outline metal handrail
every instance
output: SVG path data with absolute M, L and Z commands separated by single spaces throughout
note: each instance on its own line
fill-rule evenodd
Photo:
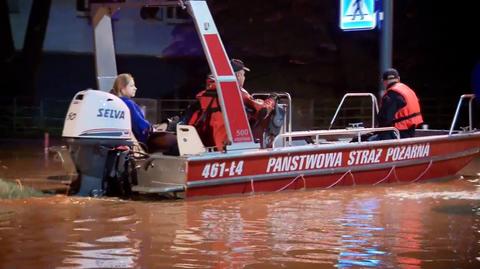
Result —
M 277 91 L 277 95 L 281 98 L 287 98 L 288 102 L 288 112 L 287 116 L 284 121 L 284 126 L 287 126 L 287 133 L 291 133 L 292 131 L 292 102 L 291 95 L 287 92 L 282 92 L 278 93 Z M 255 98 L 255 96 L 262 96 L 267 97 L 271 95 L 273 93 L 253 93 L 252 96 L 253 97 Z M 290 137 L 289 142 L 290 146 L 292 142 L 291 138 Z
M 294 137 L 310 137 L 315 136 L 315 144 L 319 144 L 319 139 L 321 136 L 334 135 L 342 135 L 353 134 L 357 135 L 358 142 L 361 142 L 361 135 L 367 133 L 376 132 L 380 132 L 393 131 L 396 137 L 396 139 L 400 139 L 400 134 L 397 128 L 393 127 L 382 127 L 378 128 L 369 128 L 347 129 L 324 130 L 308 131 L 303 131 L 293 132 L 281 134 L 275 137 L 272 147 L 275 148 L 277 147 L 275 146 L 279 139 L 290 137 L 290 141 Z
M 468 127 L 471 132 L 473 124 L 472 117 L 472 104 L 474 97 L 475 99 L 475 94 L 464 94 L 462 95 L 461 96 L 459 102 L 458 102 L 454 117 L 452 121 L 451 126 L 449 132 L 449 137 L 453 132 L 453 130 L 458 119 L 459 112 L 461 107 L 461 105 L 464 99 L 469 99 L 469 127 Z
M 343 96 L 343 97 L 330 123 L 330 125 L 328 129 L 329 130 L 331 129 L 342 106 L 347 97 L 370 97 L 372 102 L 372 127 L 370 128 L 375 128 L 375 124 L 376 112 L 380 111 L 379 110 L 378 107 L 378 103 L 376 97 L 371 93 L 348 93 Z

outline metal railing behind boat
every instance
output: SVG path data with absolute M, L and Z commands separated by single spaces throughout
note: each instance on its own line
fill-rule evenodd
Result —
M 280 101 L 286 99 L 288 103 L 284 104 L 279 104 L 282 105 L 286 110 L 287 108 L 286 118 L 285 116 L 284 121 L 282 129 L 280 133 L 282 134 L 287 133 L 291 133 L 292 131 L 292 102 L 291 95 L 287 92 L 276 92 L 278 97 Z M 260 97 L 261 99 L 265 99 L 272 95 L 272 93 L 254 93 L 253 92 L 252 97 L 256 98 Z M 289 143 L 291 144 L 292 141 L 290 137 Z
M 343 97 L 337 108 L 335 113 L 330 123 L 328 130 L 319 130 L 303 131 L 282 133 L 274 139 L 272 147 L 276 148 L 280 143 L 279 139 L 283 139 L 283 143 L 280 144 L 284 147 L 292 145 L 293 138 L 304 137 L 314 137 L 313 144 L 320 144 L 320 138 L 334 135 L 340 136 L 345 135 L 349 137 L 350 141 L 352 137 L 356 136 L 358 142 L 362 142 L 362 135 L 367 133 L 392 131 L 397 139 L 400 139 L 400 135 L 398 129 L 394 127 L 387 127 L 375 128 L 375 124 L 376 114 L 379 112 L 377 99 L 373 93 L 346 93 Z M 348 97 L 369 97 L 371 101 L 371 119 L 372 124 L 371 128 L 366 128 L 355 126 L 349 129 L 339 129 L 331 130 L 332 127 L 345 101 Z M 287 139 L 289 143 L 285 143 Z
M 469 125 L 470 126 L 466 127 L 466 131 L 472 131 L 473 129 L 472 111 L 472 107 L 473 99 L 475 98 L 475 94 L 462 94 L 456 108 L 456 109 L 453 120 L 452 121 L 448 135 L 452 135 L 455 126 L 457 122 L 463 100 L 468 99 L 469 101 Z
M 341 136 L 342 135 L 346 135 L 351 139 L 352 135 L 356 136 L 358 142 L 362 142 L 361 136 L 364 134 L 376 132 L 383 132 L 392 131 L 397 139 L 400 139 L 400 135 L 398 130 L 394 127 L 382 127 L 380 128 L 363 128 L 347 129 L 325 130 L 303 131 L 293 132 L 281 134 L 276 137 L 273 142 L 273 148 L 281 147 L 285 147 L 285 141 L 282 145 L 279 140 L 288 138 L 290 142 L 292 138 L 305 137 L 305 138 L 310 137 L 310 138 L 315 137 L 312 144 L 320 144 L 321 142 L 320 138 L 323 137 L 335 135 Z M 288 145 L 291 146 L 291 141 Z M 282 146 L 276 146 L 280 145 Z
M 375 128 L 375 123 L 376 113 L 379 111 L 376 97 L 370 93 L 346 93 L 342 99 L 332 119 L 328 130 L 323 130 L 303 131 L 282 133 L 275 138 L 272 144 L 272 148 L 291 146 L 293 138 L 304 137 L 314 137 L 313 144 L 321 144 L 321 137 L 336 135 L 340 136 L 343 135 L 353 135 L 357 136 L 357 141 L 362 142 L 361 138 L 362 134 L 377 132 L 393 131 L 397 139 L 400 139 L 399 131 L 394 127 L 389 127 Z M 341 129 L 331 130 L 331 129 L 345 101 L 349 97 L 370 97 L 372 102 L 371 106 L 372 116 L 372 128 L 363 128 Z M 466 128 L 462 128 L 466 131 L 473 131 L 472 103 L 475 96 L 474 94 L 465 94 L 460 97 L 448 135 L 452 135 L 454 128 L 457 123 L 460 112 L 460 110 L 463 100 L 469 100 L 468 117 L 469 115 L 469 124 Z M 283 139 L 283 143 L 281 145 L 279 139 Z M 288 144 L 285 142 L 288 138 Z
M 371 118 L 372 123 L 371 128 L 375 128 L 375 123 L 376 115 L 379 111 L 378 104 L 376 97 L 371 93 L 348 93 L 343 96 L 343 97 L 339 105 L 336 110 L 336 111 L 331 121 L 328 129 L 330 130 L 332 127 L 346 99 L 350 97 L 370 97 L 371 101 Z

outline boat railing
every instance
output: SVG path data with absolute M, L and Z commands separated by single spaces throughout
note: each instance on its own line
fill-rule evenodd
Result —
M 394 133 L 396 139 L 400 139 L 400 134 L 397 128 L 393 127 L 380 127 L 378 128 L 362 128 L 346 129 L 324 130 L 302 131 L 291 132 L 277 135 L 275 138 L 272 145 L 273 148 L 283 147 L 292 145 L 292 139 L 302 137 L 308 138 L 312 140 L 313 144 L 329 143 L 331 142 L 326 142 L 326 139 L 320 140 L 324 137 L 330 137 L 334 136 L 336 137 L 347 136 L 349 143 L 353 137 L 356 137 L 358 142 L 362 142 L 362 134 L 373 133 L 386 132 L 390 131 Z M 288 138 L 289 143 L 284 143 Z M 334 143 L 338 142 L 338 140 L 332 142 Z M 279 143 L 282 139 L 283 143 Z
M 456 108 L 456 109 L 453 120 L 452 121 L 449 132 L 449 135 L 452 135 L 453 132 L 459 116 L 461 106 L 464 100 L 468 99 L 469 103 L 469 126 L 463 129 L 466 131 L 473 131 L 472 108 L 473 99 L 475 98 L 475 94 L 462 94 Z
M 350 97 L 370 97 L 372 103 L 371 106 L 371 111 L 372 123 L 371 128 L 375 128 L 375 124 L 376 114 L 379 111 L 377 99 L 374 94 L 370 93 L 348 93 L 343 96 L 343 97 L 330 123 L 330 125 L 328 129 L 329 130 L 331 129 L 346 99 Z
M 286 104 L 280 102 L 279 106 L 280 105 L 281 105 L 287 110 L 286 117 L 285 116 L 283 126 L 280 132 L 282 134 L 287 133 L 291 133 L 292 131 L 292 102 L 291 95 L 287 92 L 277 92 L 278 99 L 281 101 L 286 99 Z M 256 98 L 260 97 L 263 99 L 265 99 L 272 95 L 272 93 L 254 93 L 253 92 L 252 97 Z M 289 138 L 289 143 L 291 143 L 291 138 Z

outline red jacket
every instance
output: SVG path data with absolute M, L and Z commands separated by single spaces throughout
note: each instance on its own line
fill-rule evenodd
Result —
M 393 122 L 395 127 L 399 130 L 407 130 L 413 126 L 417 126 L 423 123 L 423 118 L 421 114 L 420 108 L 419 101 L 414 91 L 406 85 L 399 82 L 388 88 L 385 94 L 389 91 L 393 91 L 399 94 L 405 99 L 406 105 L 399 110 L 395 113 L 395 117 Z
M 188 123 L 195 126 L 203 142 L 205 147 L 211 147 L 215 146 L 216 150 L 222 151 L 228 139 L 222 113 L 218 102 L 218 98 L 214 81 L 210 80 L 207 80 L 207 89 L 197 94 L 196 98 L 200 104 L 200 109 L 193 114 Z M 254 99 L 246 90 L 242 88 L 241 93 L 244 105 L 252 112 L 249 116 L 249 119 L 256 119 L 261 109 L 265 107 L 269 113 L 274 109 L 275 103 L 273 99 L 269 98 L 265 100 L 258 99 Z

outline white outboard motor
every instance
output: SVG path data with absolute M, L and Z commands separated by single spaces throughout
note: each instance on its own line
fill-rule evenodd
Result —
M 99 196 L 107 193 L 106 177 L 119 172 L 115 168 L 124 163 L 128 153 L 122 153 L 123 150 L 116 150 L 121 146 L 132 146 L 133 142 L 132 139 L 130 113 L 129 109 L 123 101 L 115 95 L 97 90 L 85 90 L 77 93 L 71 102 L 66 116 L 62 135 L 66 140 L 69 145 L 70 153 L 79 175 L 77 188 L 72 188 L 78 190 L 75 194 L 83 196 Z
M 124 102 L 119 98 L 112 94 L 96 90 L 85 90 L 77 93 L 70 104 L 65 120 L 62 136 L 72 138 L 118 139 L 122 139 L 127 140 L 131 138 L 131 128 L 130 113 L 128 108 Z

